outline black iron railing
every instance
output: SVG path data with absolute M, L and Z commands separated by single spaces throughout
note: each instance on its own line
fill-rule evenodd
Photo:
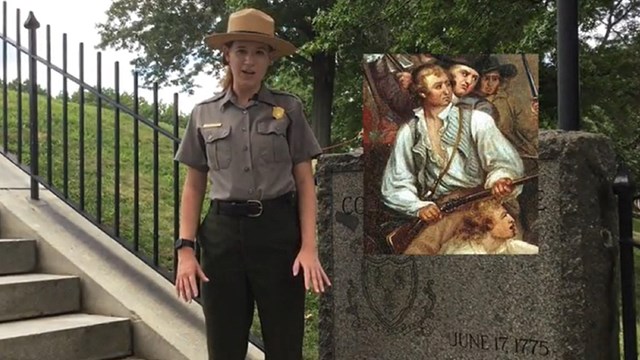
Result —
M 174 281 L 173 240 L 178 236 L 180 184 L 181 172 L 177 162 L 171 160 L 180 141 L 181 117 L 178 108 L 179 95 L 174 93 L 171 118 L 164 127 L 160 122 L 159 88 L 157 82 L 152 87 L 153 99 L 152 108 L 151 121 L 140 113 L 138 74 L 133 74 L 133 91 L 131 109 L 121 102 L 119 62 L 114 63 L 114 90 L 109 94 L 104 93 L 102 78 L 102 54 L 97 51 L 96 62 L 97 75 L 95 87 L 85 82 L 85 64 L 84 43 L 79 44 L 78 78 L 72 75 L 68 68 L 67 34 L 62 35 L 62 68 L 55 66 L 51 58 L 51 26 L 46 26 L 46 58 L 37 54 L 37 29 L 41 26 L 31 12 L 23 25 L 28 30 L 29 48 L 21 45 L 21 22 L 20 9 L 16 10 L 17 32 L 15 41 L 7 36 L 7 3 L 3 1 L 2 66 L 2 151 L 7 158 L 31 175 L 31 198 L 39 199 L 38 189 L 41 184 L 140 258 L 170 281 Z M 7 60 L 9 45 L 16 50 L 16 79 L 10 84 L 8 79 Z M 52 72 L 62 76 L 62 91 L 54 103 L 52 92 Z M 39 88 L 38 64 L 46 65 L 46 92 Z M 29 57 L 29 78 L 23 82 L 22 67 L 22 53 Z M 70 100 L 68 81 L 78 86 L 77 99 Z M 126 148 L 123 139 L 124 125 L 133 131 Z M 23 110 L 24 84 L 28 89 L 28 113 Z M 128 153 L 127 168 L 123 170 L 122 152 Z M 61 115 L 53 117 L 54 105 L 61 106 Z M 24 132 L 28 132 L 29 148 L 24 150 Z M 128 218 L 123 218 L 122 208 L 127 207 Z M 107 122 L 113 129 L 113 134 L 107 134 Z M 126 172 L 126 185 L 122 176 Z
M 619 170 L 614 181 L 614 191 L 618 197 L 619 234 L 620 238 L 620 271 L 621 287 L 622 309 L 623 341 L 624 360 L 636 360 L 638 355 L 637 344 L 636 317 L 635 290 L 635 276 L 634 247 L 640 247 L 633 239 L 633 214 L 635 185 L 627 168 L 622 166 Z

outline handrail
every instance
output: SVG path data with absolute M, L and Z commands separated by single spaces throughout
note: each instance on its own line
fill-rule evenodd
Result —
M 66 78 L 74 82 L 91 93 L 106 101 L 115 108 L 120 110 L 142 123 L 152 128 L 157 130 L 166 137 L 176 142 L 181 142 L 180 138 L 175 136 L 161 127 L 157 127 L 150 121 L 138 114 L 136 114 L 127 107 L 118 103 L 85 82 L 80 80 L 74 76 L 53 64 L 47 60 L 37 55 L 34 56 L 29 53 L 28 49 L 18 45 L 17 42 L 0 34 L 0 38 L 6 41 L 20 51 L 21 51 L 30 57 L 34 57 L 35 59 L 49 68 L 57 72 Z M 134 72 L 134 76 L 137 76 L 138 72 Z

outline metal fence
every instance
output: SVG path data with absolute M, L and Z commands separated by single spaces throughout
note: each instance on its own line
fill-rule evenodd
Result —
M 119 62 L 114 63 L 114 89 L 107 94 L 102 89 L 102 53 L 97 51 L 95 62 L 97 74 L 95 86 L 89 85 L 85 77 L 85 57 L 84 44 L 80 42 L 78 77 L 71 74 L 68 65 L 67 34 L 63 34 L 60 45 L 62 49 L 62 68 L 53 64 L 51 58 L 51 37 L 50 26 L 46 25 L 46 54 L 44 58 L 37 53 L 37 30 L 40 25 L 31 11 L 22 25 L 20 10 L 16 11 L 16 41 L 7 36 L 7 4 L 3 1 L 2 64 L 2 151 L 4 155 L 31 175 L 31 198 L 39 199 L 39 183 L 44 186 L 170 281 L 174 279 L 174 260 L 173 240 L 178 237 L 179 205 L 181 171 L 178 162 L 171 161 L 180 141 L 180 119 L 177 93 L 173 97 L 171 121 L 161 125 L 157 83 L 153 83 L 153 103 L 144 101 L 144 105 L 152 108 L 151 120 L 140 113 L 139 81 L 137 72 L 132 75 L 133 89 L 131 108 L 121 101 Z M 8 46 L 15 48 L 17 78 L 10 84 L 8 78 Z M 54 76 L 62 76 L 62 91 L 54 100 L 51 83 Z M 28 29 L 28 49 L 21 44 L 20 25 Z M 22 55 L 29 57 L 28 79 L 23 79 Z M 41 75 L 45 76 L 46 89 L 40 88 L 38 80 Z M 46 74 L 38 74 L 38 63 L 46 66 Z M 70 87 L 77 87 L 76 98 L 70 99 Z M 126 207 L 126 217 L 122 214 Z
M 620 272 L 622 307 L 623 339 L 624 360 L 637 359 L 638 354 L 637 347 L 635 283 L 635 273 L 634 248 L 640 248 L 640 244 L 634 241 L 633 236 L 633 216 L 635 185 L 627 169 L 623 166 L 618 172 L 614 181 L 613 188 L 618 198 L 619 233 L 620 239 Z

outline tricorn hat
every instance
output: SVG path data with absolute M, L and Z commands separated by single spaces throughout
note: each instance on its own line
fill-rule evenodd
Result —
M 482 75 L 492 71 L 498 71 L 502 78 L 511 78 L 517 75 L 518 72 L 516 66 L 512 64 L 501 64 L 496 56 L 486 56 L 486 57 L 479 59 L 475 66 L 475 67 L 479 72 Z
M 233 41 L 254 41 L 264 43 L 270 46 L 274 51 L 274 56 L 277 58 L 295 53 L 296 47 L 292 44 L 275 36 L 275 24 L 273 18 L 265 13 L 259 10 L 251 8 L 246 8 L 233 13 L 228 18 L 227 33 L 216 33 L 205 36 L 205 42 L 210 48 L 220 50 L 226 44 Z

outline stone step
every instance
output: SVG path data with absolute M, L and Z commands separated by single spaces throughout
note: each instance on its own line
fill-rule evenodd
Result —
M 57 360 L 68 359 L 79 360 L 120 358 L 130 356 L 132 352 L 131 336 L 131 329 L 129 319 L 85 314 L 70 314 L 4 323 L 0 324 L 0 352 L 2 359 L 13 360 Z
M 41 274 L 20 274 L 0 276 L 0 322 L 12 320 L 25 319 L 41 316 L 75 312 L 80 311 L 80 281 L 78 277 L 72 276 Z
M 5 274 L 10 274 L 25 273 L 34 271 L 36 267 L 37 257 L 36 241 L 27 239 L 0 239 L 0 275 Z

